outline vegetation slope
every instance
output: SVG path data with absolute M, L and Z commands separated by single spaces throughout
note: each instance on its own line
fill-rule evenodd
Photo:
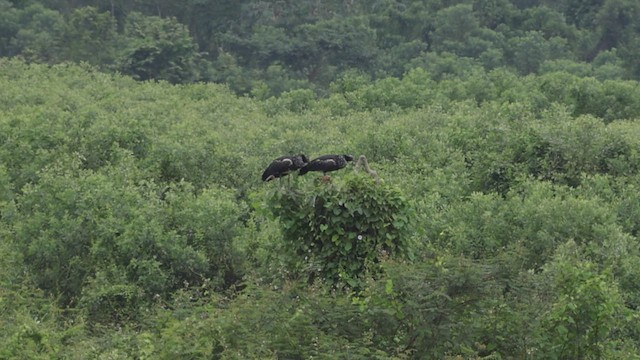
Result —
M 425 70 L 415 70 L 402 77 L 358 85 L 358 78 L 343 77 L 326 100 L 315 100 L 302 90 L 265 101 L 236 96 L 225 86 L 210 84 L 174 85 L 133 80 L 74 65 L 29 65 L 17 60 L 1 60 L 0 172 L 2 328 L 2 358 L 309 358 L 632 358 L 637 356 L 640 254 L 637 237 L 640 227 L 638 86 L 636 82 L 604 81 L 561 73 L 522 77 L 506 71 L 479 72 L 466 79 L 435 81 Z M 272 159 L 282 154 L 303 152 L 313 157 L 324 153 L 364 154 L 383 180 L 380 185 L 351 167 L 334 174 L 329 185 L 310 175 L 263 184 L 259 175 Z M 359 202 L 373 220 L 351 227 L 343 207 L 330 207 L 322 216 L 345 232 L 323 235 L 328 227 L 317 228 L 315 240 L 340 247 L 330 255 L 310 251 L 311 261 L 299 248 L 312 226 L 303 215 L 317 199 Z M 364 253 L 368 260 L 349 258 L 352 232 L 367 235 L 361 241 L 368 247 L 380 233 L 403 251 Z M 360 264 L 356 270 L 345 267 L 345 261 Z M 399 215 L 390 220 L 380 217 L 391 212 Z
M 0 213 L 0 358 L 139 359 L 153 358 L 278 359 L 640 359 L 640 245 L 640 92 L 637 61 L 640 6 L 636 0 L 550 1 L 536 0 L 388 1 L 187 1 L 42 1 L 0 1 Z M 263 183 L 259 175 L 276 156 L 302 153 L 312 157 L 330 153 L 364 155 L 382 180 L 376 183 L 358 163 L 332 174 L 330 183 L 314 173 Z

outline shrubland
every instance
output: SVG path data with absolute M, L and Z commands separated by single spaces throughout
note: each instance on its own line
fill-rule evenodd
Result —
M 175 85 L 165 82 L 137 82 L 127 76 L 103 73 L 88 65 L 41 65 L 3 58 L 0 63 L 0 337 L 2 358 L 281 358 L 588 359 L 639 358 L 640 195 L 640 92 L 637 82 L 577 75 L 561 69 L 527 76 L 504 69 L 477 69 L 464 76 L 445 77 L 420 67 L 399 77 L 374 80 L 353 71 L 333 82 L 322 100 L 304 89 L 285 91 L 278 97 L 239 97 L 225 85 L 203 83 Z M 274 157 L 300 153 L 313 157 L 327 153 L 365 155 L 381 182 L 350 166 L 332 175 L 328 184 L 314 173 L 263 183 L 259 175 Z

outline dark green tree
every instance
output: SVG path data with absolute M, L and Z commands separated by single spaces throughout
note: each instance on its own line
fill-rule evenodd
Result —
M 633 43 L 633 39 L 637 38 L 640 33 L 640 26 L 637 19 L 640 18 L 640 4 L 636 1 L 614 0 L 607 0 L 598 13 L 596 18 L 597 30 L 600 36 L 600 39 L 594 50 L 596 54 L 602 51 L 620 47 L 627 47 Z
M 85 7 L 76 9 L 70 14 L 64 28 L 64 33 L 60 39 L 61 57 L 66 60 L 77 62 L 83 61 L 98 66 L 109 66 L 115 59 L 117 36 L 115 18 L 108 12 L 99 12 L 95 7 Z
M 449 7 L 439 11 L 436 16 L 434 26 L 435 28 L 432 33 L 432 37 L 435 49 L 448 50 L 451 43 L 463 43 L 481 27 L 477 17 L 474 16 L 472 5 L 460 4 L 455 6 Z
M 369 26 L 364 18 L 353 17 L 346 19 L 334 19 L 321 21 L 317 23 L 302 25 L 296 28 L 298 45 L 292 54 L 293 65 L 304 72 L 310 81 L 323 80 L 323 71 L 326 71 L 328 66 L 337 66 L 341 71 L 352 67 L 367 69 L 376 55 L 376 35 L 374 30 Z M 332 82 L 333 78 L 328 80 Z
M 23 9 L 11 12 L 10 13 L 17 17 L 13 19 L 6 19 L 9 33 L 3 33 L 4 40 L 7 44 L 7 55 L 20 55 L 29 61 L 53 63 L 64 60 L 64 56 L 61 52 L 63 47 L 62 40 L 65 30 L 63 16 L 57 11 L 48 9 L 37 3 Z M 15 32 L 12 35 L 12 28 Z
M 570 24 L 573 24 L 581 28 L 594 29 L 596 24 L 595 21 L 598 12 L 606 0 L 563 0 L 561 1 L 545 0 L 544 4 L 559 9 L 565 16 Z
M 509 41 L 507 56 L 509 63 L 517 69 L 519 73 L 524 75 L 537 72 L 542 63 L 547 60 L 551 60 L 568 57 L 570 53 L 566 39 L 559 37 L 554 37 L 547 40 L 542 33 L 537 31 L 529 31 L 522 36 L 511 38 Z
M 165 18 L 145 16 L 139 13 L 131 13 L 127 18 L 124 36 L 126 43 L 126 48 L 119 56 L 117 68 L 122 72 L 130 75 L 139 80 L 164 80 L 174 83 L 182 83 L 196 81 L 202 77 L 205 64 L 195 42 L 189 33 L 188 29 L 174 18 Z
M 14 39 L 16 34 L 20 28 L 20 25 L 18 21 L 18 10 L 14 7 L 12 3 L 6 0 L 2 0 L 0 3 L 0 53 L 4 56 L 15 56 L 18 52 L 12 44 L 12 39 Z
M 479 20 L 481 25 L 494 30 L 498 25 L 503 24 L 512 25 L 512 19 L 516 14 L 516 10 L 513 5 L 509 0 L 473 0 L 473 8 L 474 14 Z

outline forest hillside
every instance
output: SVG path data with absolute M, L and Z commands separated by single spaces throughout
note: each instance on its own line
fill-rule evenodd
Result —
M 105 71 L 125 74 L 139 80 L 164 80 L 174 83 L 210 82 L 225 83 L 237 94 L 247 94 L 264 99 L 297 89 L 309 89 L 322 98 L 329 93 L 331 84 L 346 74 L 357 74 L 369 80 L 400 77 L 413 68 L 425 68 L 435 78 L 466 76 L 480 69 L 487 71 L 504 68 L 520 75 L 565 71 L 578 76 L 591 76 L 601 79 L 640 80 L 640 24 L 640 3 L 635 0 L 384 0 L 371 1 L 351 0 L 238 0 L 192 0 L 186 1 L 152 0 L 0 0 L 0 56 L 22 58 L 30 62 L 53 64 L 67 61 L 88 63 Z
M 188 1 L 179 10 L 167 2 L 0 1 L 0 118 L 0 345 L 1 359 L 640 359 L 640 88 L 631 55 L 639 26 L 635 1 L 487 1 L 341 2 L 251 2 Z M 339 171 L 296 173 L 266 182 L 260 177 L 275 157 L 298 154 L 313 158 L 327 154 L 349 154 L 355 158 Z M 117 44 L 112 48 L 93 32 L 74 38 L 69 31 L 104 24 Z M 167 35 L 180 36 L 197 55 L 193 59 L 158 49 L 177 40 Z M 204 8 L 238 15 L 239 22 L 205 21 Z M 542 55 L 531 69 L 515 64 Z M 218 77 L 223 61 L 229 61 L 228 76 Z M 398 55 L 415 44 L 417 57 Z M 532 43 L 548 45 L 548 58 Z M 490 65 L 483 62 L 492 54 L 501 60 Z M 143 35 L 144 29 L 158 31 L 158 37 Z M 513 48 L 533 50 L 519 57 Z M 319 64 L 297 63 L 296 56 Z M 152 62 L 155 53 L 168 62 Z M 126 63 L 143 72 L 128 72 Z

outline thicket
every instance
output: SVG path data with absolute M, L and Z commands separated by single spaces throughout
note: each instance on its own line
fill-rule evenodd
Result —
M 524 76 L 500 69 L 444 79 L 424 69 L 413 69 L 402 78 L 367 81 L 354 72 L 331 84 L 332 94 L 318 101 L 302 89 L 264 100 L 236 96 L 228 87 L 214 84 L 171 85 L 167 82 L 138 82 L 129 77 L 102 73 L 85 65 L 40 65 L 2 58 L 0 65 L 0 352 L 2 358 L 429 358 L 586 358 L 640 358 L 640 334 L 640 246 L 640 167 L 639 86 L 634 81 L 604 80 L 561 72 Z M 259 174 L 275 156 L 303 152 L 311 157 L 327 153 L 365 154 L 382 182 L 349 167 L 333 174 L 329 184 L 311 174 L 263 183 Z
M 392 255 L 410 258 L 412 254 L 408 234 L 412 213 L 406 200 L 399 189 L 373 181 L 368 175 L 363 174 L 359 176 L 347 177 L 344 184 L 335 185 L 321 182 L 319 186 L 275 190 L 271 195 L 267 206 L 282 224 L 284 245 L 283 249 L 293 261 L 288 267 L 299 272 L 311 282 L 316 279 L 340 289 L 357 291 L 363 287 L 363 276 L 377 276 L 380 270 L 380 262 Z

